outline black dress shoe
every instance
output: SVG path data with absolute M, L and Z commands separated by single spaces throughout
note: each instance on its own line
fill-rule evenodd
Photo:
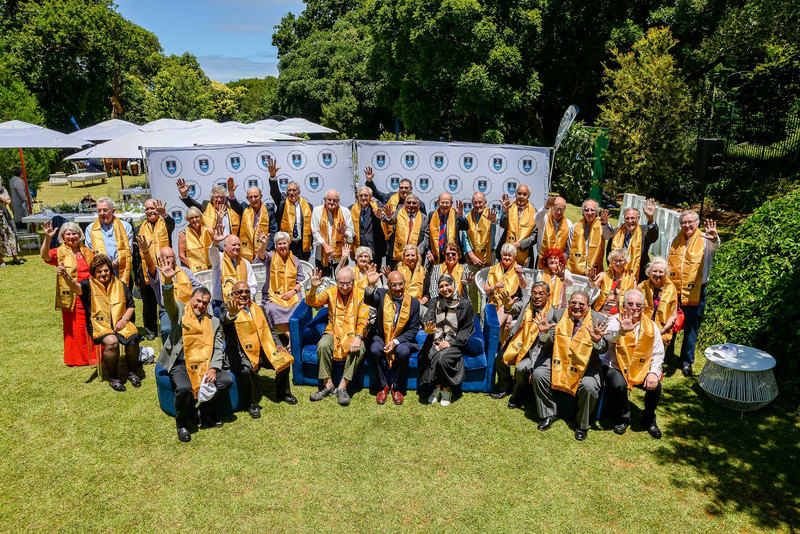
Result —
M 539 431 L 545 431 L 549 429 L 552 425 L 556 418 L 555 416 L 546 417 L 541 419 L 540 420 L 537 427 Z
M 574 436 L 577 441 L 584 441 L 586 438 L 588 434 L 588 429 L 584 429 L 576 428 L 574 432 Z
M 682 372 L 685 378 L 686 377 L 691 377 L 693 373 L 692 372 L 692 367 L 690 363 L 684 363 L 682 366 Z
M 203 427 L 210 428 L 223 428 L 223 423 L 220 419 L 201 418 L 201 423 Z
M 256 404 L 255 404 L 248 407 L 248 414 L 252 417 L 250 418 L 256 419 L 261 417 L 261 407 Z
M 494 392 L 489 395 L 493 399 L 498 400 L 502 399 L 507 396 L 510 395 L 510 392 Z
M 294 405 L 298 403 L 298 402 L 297 398 L 290 393 L 281 398 L 279 398 L 279 402 L 285 402 L 290 405 Z
M 661 439 L 662 437 L 662 433 L 661 431 L 655 422 L 653 422 L 647 429 L 648 433 L 655 439 Z
M 125 392 L 126 388 L 122 382 L 118 381 L 114 381 L 116 382 L 109 382 L 110 387 L 116 391 L 121 392 Z
M 191 440 L 191 436 L 190 432 L 187 428 L 183 427 L 178 427 L 177 429 L 177 433 L 179 441 L 184 442 L 188 442 Z
M 516 409 L 521 408 L 521 405 L 513 401 L 513 397 L 512 399 L 509 399 L 507 407 L 509 408 L 507 409 Z
M 614 433 L 615 433 L 619 435 L 623 435 L 626 431 L 628 427 L 628 423 L 623 422 L 618 424 L 614 425 L 613 429 Z

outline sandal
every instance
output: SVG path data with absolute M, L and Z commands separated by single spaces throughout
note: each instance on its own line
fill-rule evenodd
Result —
M 133 373 L 131 373 L 128 378 L 131 384 L 134 388 L 139 388 L 141 385 L 141 380 L 137 374 Z
M 113 381 L 109 382 L 110 387 L 116 391 L 121 392 L 122 392 L 126 391 L 126 387 L 118 380 L 117 381 Z

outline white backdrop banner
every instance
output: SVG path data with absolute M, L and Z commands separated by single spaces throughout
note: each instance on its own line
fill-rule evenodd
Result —
M 201 204 L 210 198 L 210 193 L 213 186 L 226 183 L 229 176 L 233 177 L 237 186 L 235 197 L 246 206 L 246 190 L 250 187 L 257 186 L 263 192 L 263 203 L 273 205 L 269 192 L 267 158 L 275 160 L 280 168 L 277 175 L 279 186 L 283 192 L 289 182 L 294 181 L 299 184 L 302 196 L 315 205 L 321 205 L 326 190 L 333 189 L 339 190 L 342 206 L 351 206 L 355 201 L 353 180 L 354 170 L 352 140 L 332 141 L 282 142 L 215 147 L 169 148 L 152 148 L 146 150 L 147 166 L 152 198 L 164 200 L 168 212 L 176 221 L 176 232 L 173 236 L 173 244 L 177 251 L 177 232 L 186 227 L 186 205 L 181 201 L 176 185 L 177 178 L 184 178 L 190 186 L 190 196 Z
M 359 184 L 364 185 L 363 173 L 364 167 L 371 166 L 375 175 L 374 183 L 381 192 L 397 192 L 400 179 L 407 178 L 413 182 L 414 193 L 420 197 L 425 204 L 429 213 L 434 210 L 435 201 L 441 192 L 451 193 L 454 200 L 465 201 L 465 211 L 471 210 L 471 197 L 476 192 L 482 192 L 486 195 L 488 205 L 499 210 L 501 197 L 505 192 L 513 198 L 517 187 L 522 184 L 529 185 L 531 192 L 531 201 L 538 210 L 542 208 L 547 198 L 549 188 L 548 177 L 550 148 L 541 147 L 463 143 L 358 141 L 356 145 L 359 170 Z

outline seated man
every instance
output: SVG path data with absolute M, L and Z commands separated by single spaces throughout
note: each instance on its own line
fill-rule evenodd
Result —
M 550 287 L 545 281 L 539 281 L 532 285 L 531 292 L 520 300 L 510 297 L 505 290 L 498 291 L 506 313 L 516 317 L 507 344 L 496 353 L 495 364 L 497 378 L 496 391 L 490 395 L 493 399 L 501 399 L 511 393 L 507 408 L 513 409 L 521 407 L 525 396 L 525 390 L 535 367 L 543 366 L 543 360 L 549 360 L 550 354 L 542 354 L 542 344 L 539 339 L 537 319 L 542 314 L 547 314 L 550 309 Z M 539 426 L 543 431 L 552 424 L 552 417 Z M 510 368 L 511 364 L 515 365 L 513 388 Z
M 322 272 L 317 268 L 311 279 L 311 288 L 306 298 L 306 304 L 312 307 L 328 306 L 328 325 L 317 346 L 317 353 L 319 364 L 319 379 L 324 382 L 324 387 L 310 396 L 310 401 L 318 401 L 336 393 L 340 406 L 349 406 L 350 398 L 346 390 L 363 358 L 365 350 L 363 339 L 369 326 L 369 307 L 358 298 L 357 291 L 353 291 L 355 275 L 352 268 L 345 266 L 336 273 L 336 286 L 327 288 L 323 293 L 316 293 L 322 282 Z M 334 389 L 331 373 L 334 360 L 345 362 L 343 375 L 338 387 Z
M 575 440 L 582 441 L 587 437 L 590 417 L 602 386 L 602 364 L 599 356 L 606 351 L 608 344 L 603 337 L 606 332 L 607 317 L 590 309 L 588 293 L 578 290 L 571 295 L 567 308 L 552 309 L 537 321 L 543 350 L 553 355 L 547 363 L 534 369 L 533 378 L 541 430 L 547 430 L 557 413 L 552 390 L 560 390 L 578 398 L 577 425 L 574 432 Z
M 370 355 L 374 359 L 378 372 L 381 388 L 376 397 L 376 402 L 380 405 L 385 403 L 390 391 L 394 403 L 398 405 L 403 404 L 403 395 L 399 389 L 398 384 L 407 365 L 411 354 L 419 348 L 416 342 L 420 319 L 420 302 L 405 291 L 405 281 L 403 275 L 397 271 L 390 272 L 387 278 L 389 289 L 376 289 L 376 284 L 381 275 L 373 265 L 367 275 L 368 283 L 364 296 L 364 302 L 376 309 L 376 318 L 367 343 Z
M 249 261 L 241 257 L 241 240 L 235 235 L 224 235 L 220 224 L 214 230 L 213 242 L 209 250 L 209 260 L 212 266 L 213 276 L 212 306 L 215 317 L 220 318 L 220 309 L 224 300 L 228 299 L 235 283 L 241 281 L 247 282 L 251 290 L 251 298 L 254 298 L 259 290 L 256 278 Z
M 175 303 L 173 279 L 176 274 L 175 267 L 160 267 L 163 278 L 163 292 L 164 306 L 174 327 L 164 344 L 157 363 L 167 370 L 175 396 L 176 420 L 178 439 L 183 442 L 189 442 L 191 438 L 189 427 L 197 415 L 196 398 L 202 383 L 215 383 L 217 391 L 213 398 L 201 404 L 200 409 L 201 421 L 205 426 L 222 427 L 223 423 L 218 416 L 216 406 L 219 400 L 232 385 L 233 381 L 229 374 L 221 372 L 224 360 L 222 329 L 219 319 L 206 314 L 211 298 L 210 292 L 204 286 L 194 290 L 185 306 Z
M 663 436 L 656 422 L 655 412 L 661 395 L 661 387 L 660 380 L 664 355 L 664 346 L 659 329 L 655 322 L 643 314 L 644 294 L 635 288 L 624 293 L 622 309 L 620 313 L 609 318 L 607 338 L 609 348 L 602 358 L 604 366 L 607 391 L 611 396 L 609 406 L 616 409 L 616 422 L 613 429 L 616 434 L 623 435 L 630 424 L 630 409 L 628 403 L 628 393 L 634 386 L 645 391 L 642 424 L 653 438 L 659 439 Z
M 285 348 L 276 346 L 271 330 L 261 307 L 251 302 L 249 285 L 245 282 L 237 282 L 233 288 L 231 299 L 222 305 L 221 316 L 225 338 L 225 351 L 243 397 L 248 400 L 248 412 L 253 419 L 261 416 L 259 403 L 262 397 L 258 382 L 258 371 L 261 366 L 276 370 L 276 393 L 278 402 L 284 401 L 293 406 L 298 401 L 291 393 L 289 378 L 290 367 L 294 360 Z

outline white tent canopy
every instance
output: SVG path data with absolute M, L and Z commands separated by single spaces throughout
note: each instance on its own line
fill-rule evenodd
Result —
M 322 134 L 335 133 L 339 133 L 335 130 L 331 129 L 301 118 L 291 118 L 280 121 L 270 119 L 266 119 L 250 124 L 253 126 L 265 127 L 279 132 L 288 133 Z
M 91 143 L 83 138 L 75 138 L 65 134 L 36 125 L 16 120 L 0 123 L 0 148 L 80 148 Z
M 84 139 L 97 142 L 107 141 L 138 130 L 139 126 L 129 122 L 117 119 L 111 119 L 92 126 L 69 134 L 70 137 L 83 140 Z

